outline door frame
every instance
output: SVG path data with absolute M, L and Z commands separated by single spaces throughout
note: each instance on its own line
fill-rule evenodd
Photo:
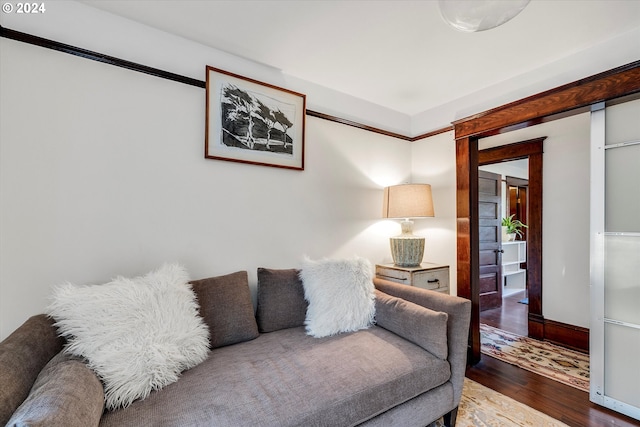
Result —
M 526 278 L 529 302 L 528 313 L 528 336 L 537 339 L 544 339 L 544 319 L 542 315 L 542 253 L 543 249 L 542 238 L 542 212 L 543 168 L 543 143 L 546 137 L 540 137 L 534 139 L 482 150 L 478 153 L 478 166 L 528 158 L 529 163 L 528 172 L 529 188 L 528 195 L 529 199 L 528 206 L 527 265 L 527 271 Z
M 640 60 L 629 64 L 552 89 L 454 122 L 456 153 L 456 196 L 457 290 L 457 295 L 472 301 L 468 363 L 475 364 L 481 360 L 479 322 L 479 259 L 477 250 L 479 238 L 478 231 L 477 179 L 478 175 L 478 139 L 484 137 L 506 132 L 589 111 L 591 104 L 615 100 L 627 96 L 640 94 Z

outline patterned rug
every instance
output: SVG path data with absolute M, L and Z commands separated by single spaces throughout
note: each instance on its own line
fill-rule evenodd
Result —
M 566 425 L 538 411 L 469 379 L 465 378 L 463 393 L 458 412 L 456 426 L 462 427 L 566 427 Z M 442 419 L 431 425 L 437 427 L 443 427 Z
M 559 346 L 525 337 L 486 325 L 481 323 L 480 327 L 481 337 L 481 352 L 503 361 L 589 393 L 589 355 L 570 350 Z

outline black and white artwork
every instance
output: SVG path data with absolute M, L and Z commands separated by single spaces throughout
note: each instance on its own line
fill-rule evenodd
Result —
M 221 89 L 221 111 L 222 129 L 220 142 L 226 146 L 252 150 L 269 151 L 289 155 L 293 155 L 293 138 L 286 133 L 293 128 L 295 117 L 295 106 L 260 94 L 243 90 L 232 84 L 224 84 Z
M 215 159 L 303 170 L 304 166 L 304 152 L 305 96 L 288 90 L 233 74 L 207 66 L 207 120 L 205 157 Z

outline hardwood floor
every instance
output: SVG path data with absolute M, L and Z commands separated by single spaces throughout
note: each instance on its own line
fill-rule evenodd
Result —
M 523 290 L 502 299 L 502 307 L 480 312 L 480 322 L 503 330 L 524 336 L 528 336 L 528 327 L 527 323 L 528 313 L 528 305 L 517 302 L 526 297 L 526 291 Z
M 500 361 L 483 354 L 481 362 L 474 366 L 467 368 L 466 376 L 475 381 L 542 412 L 570 426 L 579 427 L 640 427 L 640 422 L 631 418 L 591 403 L 587 393 L 520 368 Z M 522 335 L 527 335 L 526 325 L 527 305 L 517 303 L 524 297 L 524 291 L 504 299 L 502 308 L 481 312 L 481 322 L 505 330 Z

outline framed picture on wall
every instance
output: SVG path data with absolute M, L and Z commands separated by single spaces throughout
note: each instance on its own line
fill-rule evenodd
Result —
M 300 170 L 304 170 L 304 150 L 306 95 L 238 75 L 209 66 L 206 67 L 206 113 L 205 158 Z

